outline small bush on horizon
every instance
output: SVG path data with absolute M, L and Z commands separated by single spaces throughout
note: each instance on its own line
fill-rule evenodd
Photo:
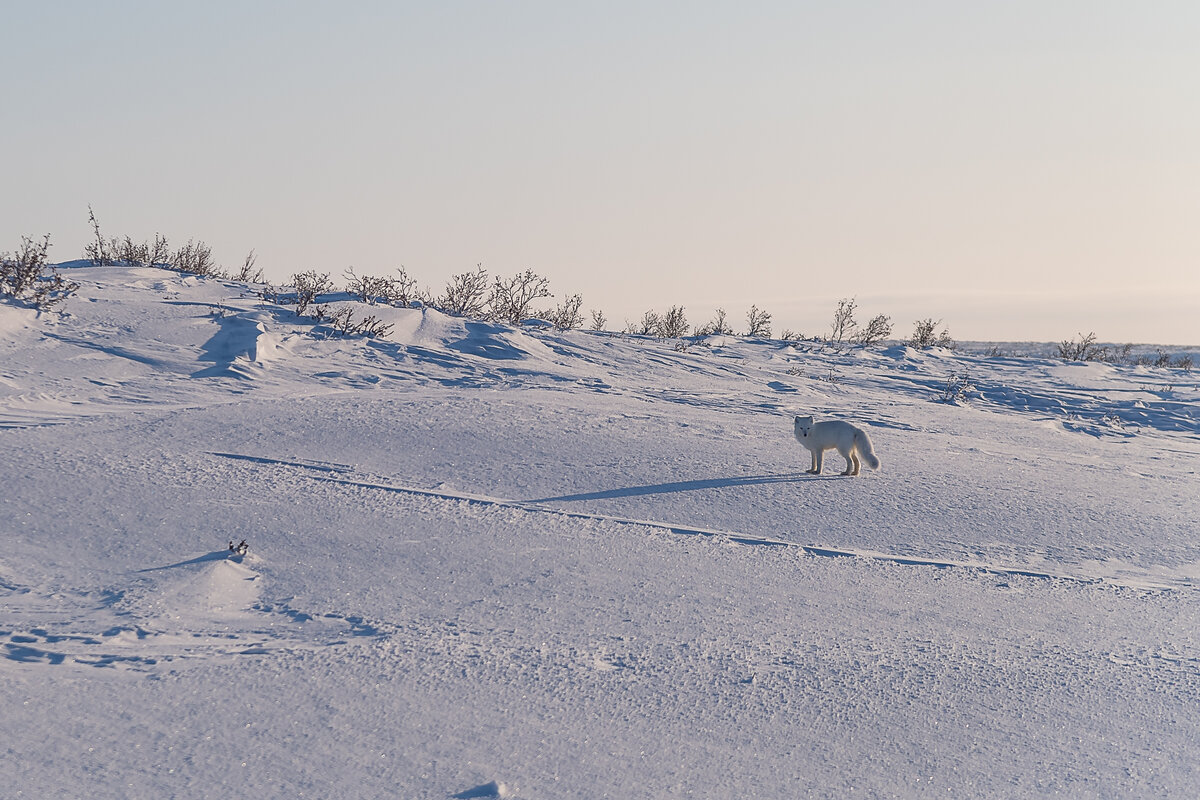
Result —
M 353 309 L 348 306 L 343 306 L 328 315 L 328 323 L 335 333 L 344 336 L 364 336 L 369 338 L 386 336 L 393 329 L 393 324 L 385 324 L 373 315 L 369 315 L 355 322 Z
M 311 306 L 318 312 L 315 316 L 319 319 L 324 316 L 324 306 L 313 306 L 318 296 L 332 292 L 334 287 L 328 273 L 318 273 L 314 270 L 309 270 L 301 273 L 297 273 L 292 276 L 292 283 L 296 291 L 294 300 L 297 315 L 302 317 Z
M 381 304 L 406 306 L 416 297 L 415 280 L 409 277 L 403 267 L 399 268 L 397 277 L 379 277 L 366 275 L 358 276 L 350 266 L 344 273 L 347 283 L 347 291 L 361 301 L 370 305 Z
M 594 331 L 605 331 L 608 321 L 602 310 L 595 309 L 591 311 L 591 323 L 590 328 Z
M 665 314 L 661 314 L 652 309 L 645 312 L 639 322 L 627 322 L 622 332 L 629 335 L 654 336 L 660 338 L 677 338 L 687 336 L 688 332 L 688 324 L 683 306 L 672 306 Z
M 734 331 L 728 322 L 726 311 L 722 308 L 717 308 L 713 319 L 695 330 L 695 336 L 728 335 L 734 335 Z
M 685 314 L 684 306 L 673 306 L 665 314 L 659 317 L 657 328 L 655 332 L 660 338 L 678 338 L 686 335 L 689 327 Z
M 483 318 L 486 312 L 489 287 L 488 274 L 482 264 L 478 264 L 475 270 L 454 275 L 447 284 L 443 295 L 436 299 L 434 304 L 448 313 L 460 316 Z
M 857 326 L 854 315 L 857 305 L 855 297 L 839 299 L 831 326 L 831 331 L 826 340 L 839 343 L 846 340 Z
M 533 302 L 552 295 L 548 288 L 548 279 L 535 273 L 529 268 L 507 280 L 496 277 L 487 300 L 489 315 L 492 319 L 518 325 L 533 314 Z
M 260 284 L 264 283 L 265 277 L 262 268 L 256 266 L 256 252 L 252 249 L 248 254 L 238 272 L 230 275 L 233 280 L 244 283 L 249 283 Z
M 1107 350 L 1096 344 L 1096 335 L 1093 331 L 1085 335 L 1080 333 L 1077 339 L 1071 340 L 1064 340 L 1057 345 L 1057 353 L 1060 358 L 1071 361 L 1086 361 L 1103 360 L 1107 354 Z
M 826 337 L 826 342 L 837 344 L 845 342 L 866 347 L 887 339 L 892 335 L 893 327 L 890 315 L 879 314 L 869 320 L 865 326 L 860 327 L 854 316 L 858 307 L 855 297 L 839 299 L 830 327 L 830 332 Z
M 568 330 L 581 327 L 584 320 L 581 312 L 582 296 L 577 293 L 567 297 L 553 308 L 544 313 L 546 317 L 559 330 Z
M 56 268 L 48 263 L 47 258 L 51 236 L 47 234 L 39 241 L 23 235 L 20 248 L 13 254 L 0 253 L 0 296 L 40 310 L 48 310 L 67 299 L 79 288 L 78 284 L 63 278 Z
M 908 342 L 909 346 L 918 349 L 926 349 L 937 346 L 950 349 L 954 348 L 954 342 L 949 335 L 947 329 L 943 328 L 940 334 L 936 334 L 936 328 L 942 321 L 935 321 L 931 318 L 915 321 L 914 331 Z
M 624 331 L 625 333 L 635 335 L 656 335 L 661 323 L 661 319 L 658 313 L 651 309 L 645 312 L 640 322 L 636 323 L 627 322 Z
M 756 305 L 752 305 L 747 314 L 747 318 L 748 330 L 745 336 L 755 338 L 771 338 L 772 328 L 772 316 L 769 312 L 759 309 Z
M 888 338 L 893 331 L 890 316 L 880 314 L 870 320 L 865 327 L 854 332 L 851 337 L 851 341 L 862 346 L 868 346 Z
M 216 263 L 212 256 L 211 247 L 201 240 L 191 240 L 172 253 L 166 237 L 156 233 L 153 242 L 135 242 L 130 236 L 105 240 L 93 210 L 89 204 L 89 220 L 94 232 L 95 240 L 85 246 L 83 256 L 97 266 L 155 267 L 205 277 L 235 280 L 246 283 L 261 283 L 264 279 L 263 270 L 255 267 L 256 257 L 252 249 L 239 270 L 231 273 Z
M 194 241 L 189 239 L 187 243 L 177 250 L 171 257 L 169 267 L 177 271 L 207 277 L 228 277 L 227 273 L 220 269 L 212 257 L 211 248 L 202 241 Z

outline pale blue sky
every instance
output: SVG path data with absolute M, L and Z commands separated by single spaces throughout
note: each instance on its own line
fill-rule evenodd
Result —
M 580 292 L 618 328 L 647 309 L 683 304 L 696 325 L 721 304 L 740 325 L 751 302 L 774 313 L 777 327 L 823 334 L 838 297 L 857 296 L 862 316 L 889 313 L 903 336 L 917 317 L 943 318 L 956 339 L 1055 340 L 1094 330 L 1102 340 L 1200 344 L 1200 4 L 1193 2 L 531 2 L 329 3 L 1 2 L 5 45 L 0 51 L 1 249 L 14 249 L 21 234 L 51 233 L 55 260 L 77 258 L 89 236 L 89 202 L 109 235 L 203 239 L 232 267 L 252 248 L 275 280 L 305 269 L 383 274 L 401 264 L 432 289 L 479 262 L 502 275 L 530 268 L 549 277 L 557 293 Z

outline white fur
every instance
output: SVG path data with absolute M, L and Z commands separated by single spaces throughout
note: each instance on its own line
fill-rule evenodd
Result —
M 870 469 L 880 469 L 880 462 L 874 453 L 871 442 L 865 431 L 847 422 L 838 420 L 815 422 L 812 416 L 795 416 L 794 437 L 811 452 L 812 468 L 807 472 L 820 475 L 824 450 L 836 449 L 848 464 L 842 475 L 858 475 L 860 467 L 859 455 Z

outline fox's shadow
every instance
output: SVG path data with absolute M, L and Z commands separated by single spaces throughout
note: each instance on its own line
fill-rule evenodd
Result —
M 549 497 L 523 501 L 530 504 L 583 501 L 634 497 L 648 495 L 778 483 L 793 483 L 817 477 L 803 472 L 773 475 L 740 476 L 664 483 L 617 488 L 606 490 Z

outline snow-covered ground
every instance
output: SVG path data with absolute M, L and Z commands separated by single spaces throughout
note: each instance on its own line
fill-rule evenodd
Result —
M 74 265 L 65 269 L 82 288 L 58 316 L 0 304 L 0 795 L 17 798 L 389 798 L 1194 797 L 1200 774 L 1200 375 L 1180 370 L 886 347 L 866 350 L 719 337 L 692 343 L 461 320 L 427 309 L 369 309 L 396 325 L 387 340 L 333 338 L 239 285 L 158 270 Z M 794 413 L 852 419 L 869 430 L 884 468 L 845 479 L 835 452 L 818 478 L 790 432 Z M 245 538 L 250 553 L 234 558 L 225 545 Z

